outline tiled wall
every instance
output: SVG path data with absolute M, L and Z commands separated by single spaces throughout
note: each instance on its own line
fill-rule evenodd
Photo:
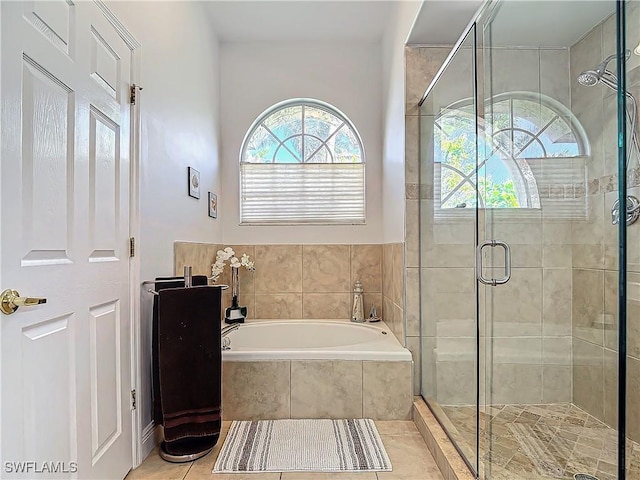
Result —
M 618 228 L 611 224 L 611 205 L 617 197 L 617 109 L 615 93 L 600 85 L 589 88 L 579 85 L 576 80 L 577 74 L 596 65 L 604 58 L 616 51 L 615 15 L 595 27 L 579 42 L 571 48 L 571 108 L 584 126 L 591 143 L 592 156 L 587 166 L 588 184 L 587 198 L 588 214 L 586 221 L 575 221 L 572 226 L 573 251 L 572 256 L 573 304 L 573 402 L 610 425 L 615 426 L 617 421 L 618 351 L 617 339 L 618 291 Z M 627 316 L 628 320 L 627 343 L 627 392 L 627 432 L 635 441 L 640 441 L 640 296 L 640 224 L 636 223 L 628 228 L 628 287 Z M 627 29 L 627 45 L 637 45 L 640 40 L 640 2 L 628 2 L 627 25 L 636 27 Z M 640 98 L 640 57 L 632 54 L 628 61 L 627 88 L 636 98 Z M 640 198 L 640 169 L 636 168 L 629 173 L 629 193 Z
M 314 319 L 350 318 L 352 309 L 353 289 L 356 280 L 360 280 L 364 290 L 365 315 L 369 314 L 371 305 L 375 305 L 377 311 L 403 344 L 403 244 L 359 244 L 355 245 L 230 245 L 238 256 L 247 253 L 255 262 L 255 273 L 240 268 L 240 289 L 239 304 L 248 307 L 249 319 Z M 221 245 L 175 242 L 175 272 L 180 275 L 184 264 L 192 265 L 194 274 L 210 274 L 210 268 Z M 228 266 L 217 283 L 230 284 L 230 272 Z M 227 289 L 224 294 L 224 307 L 231 305 L 231 292 Z

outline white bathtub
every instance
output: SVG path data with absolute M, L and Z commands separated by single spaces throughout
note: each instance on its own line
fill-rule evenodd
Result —
M 243 324 L 236 330 L 227 335 L 230 340 L 230 350 L 223 350 L 223 361 L 310 360 L 362 360 L 385 361 L 411 361 L 412 357 L 409 351 L 402 347 L 388 327 L 382 322 L 373 324 L 334 320 L 269 320 L 265 321 L 253 321 Z

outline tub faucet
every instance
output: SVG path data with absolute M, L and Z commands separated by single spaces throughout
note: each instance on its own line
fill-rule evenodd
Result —
M 221 332 L 221 342 L 222 350 L 227 350 L 231 349 L 231 339 L 227 335 L 240 327 L 239 323 L 228 325 L 229 326 L 222 327 Z
M 239 328 L 240 326 L 240 324 L 233 324 L 223 327 L 221 330 L 221 336 L 222 338 L 226 337 L 229 333 Z

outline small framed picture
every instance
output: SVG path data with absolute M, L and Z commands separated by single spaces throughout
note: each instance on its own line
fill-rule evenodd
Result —
M 200 198 L 200 172 L 191 167 L 188 167 L 188 178 L 189 196 L 198 199 Z
M 208 213 L 209 217 L 213 218 L 217 218 L 217 195 L 209 191 L 208 196 Z

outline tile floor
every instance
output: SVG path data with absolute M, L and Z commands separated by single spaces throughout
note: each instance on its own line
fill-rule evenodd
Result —
M 414 423 L 410 421 L 375 421 L 376 425 L 393 466 L 393 472 L 333 473 L 304 473 L 290 472 L 286 473 L 212 474 L 213 466 L 229 428 L 230 422 L 224 423 L 220 440 L 212 452 L 208 455 L 196 461 L 183 464 L 171 464 L 161 459 L 156 451 L 152 452 L 137 469 L 131 471 L 125 480 L 161 480 L 201 480 L 205 479 L 216 480 L 444 480 L 434 460 Z
M 480 417 L 482 435 L 481 448 L 484 453 L 482 460 L 485 476 L 494 480 L 524 480 L 573 479 L 575 473 L 585 473 L 596 476 L 600 480 L 615 480 L 617 460 L 617 432 L 573 404 L 550 404 L 546 405 L 497 405 L 486 408 Z M 475 412 L 473 407 L 440 406 L 456 430 L 451 432 L 461 449 L 471 456 L 475 438 Z M 627 451 L 627 479 L 640 480 L 640 445 L 629 440 Z M 491 451 L 487 452 L 487 442 L 491 442 Z

